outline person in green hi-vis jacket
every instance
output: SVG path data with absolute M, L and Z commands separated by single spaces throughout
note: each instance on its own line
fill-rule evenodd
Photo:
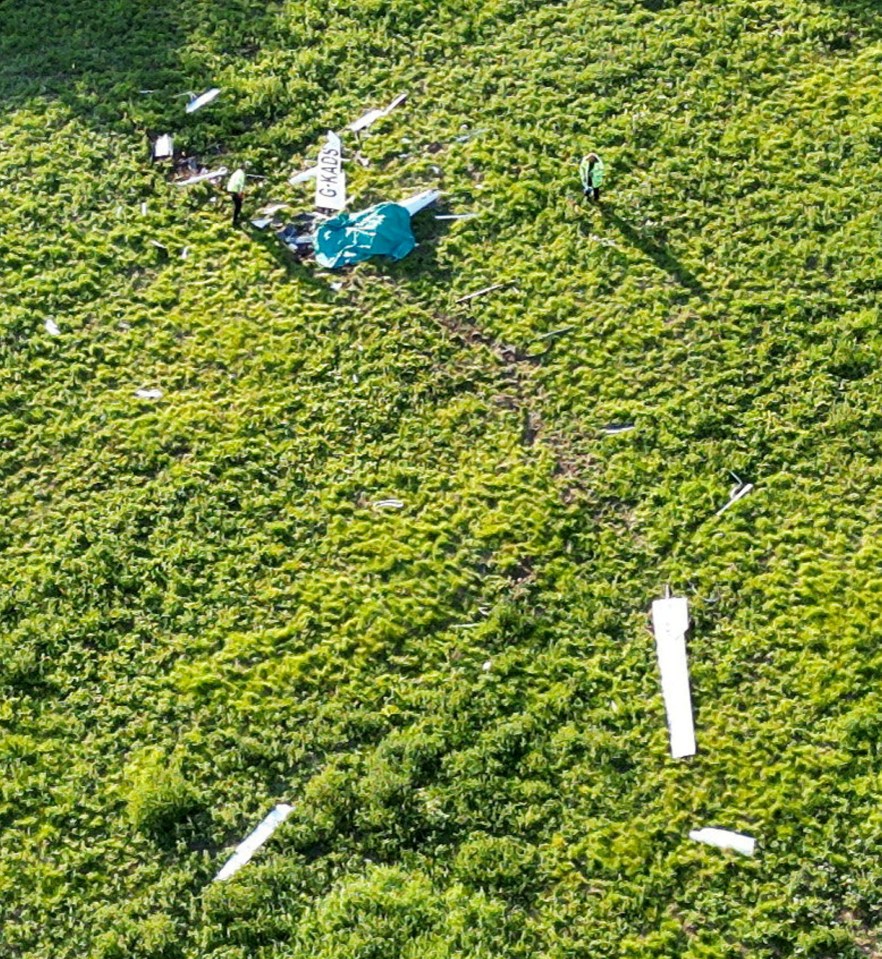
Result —
M 601 187 L 604 177 L 604 165 L 602 159 L 595 153 L 590 153 L 581 160 L 579 170 L 585 196 L 599 203 L 601 195 Z
M 235 170 L 229 179 L 227 186 L 227 190 L 231 195 L 233 203 L 233 217 L 232 224 L 234 227 L 238 226 L 239 220 L 241 213 L 244 193 L 246 182 L 246 174 L 242 168 Z

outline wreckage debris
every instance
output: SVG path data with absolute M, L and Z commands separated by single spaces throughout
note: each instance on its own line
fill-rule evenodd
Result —
M 400 509 L 404 507 L 404 502 L 398 499 L 392 498 L 376 502 L 373 504 L 375 508 L 381 509 L 385 508 L 396 509 Z
M 150 389 L 137 389 L 134 394 L 137 398 L 144 399 L 158 399 L 162 397 L 164 393 L 159 389 L 154 388 Z
M 733 505 L 751 492 L 754 488 L 753 484 L 749 483 L 743 483 L 737 475 L 732 472 L 732 476 L 736 479 L 736 483 L 730 491 L 730 497 L 728 502 L 715 513 L 715 516 L 720 516 Z
M 174 155 L 174 146 L 173 137 L 169 134 L 163 134 L 154 141 L 152 149 L 152 154 L 154 161 L 168 159 L 172 159 Z
M 678 758 L 693 755 L 696 750 L 685 639 L 685 635 L 689 627 L 688 601 L 685 597 L 670 597 L 653 601 L 652 617 L 661 676 L 662 690 L 666 708 L 670 735 L 670 746 L 672 758 Z
M 44 326 L 45 330 L 51 335 L 56 336 L 60 335 L 60 329 L 53 319 L 50 318 L 45 321 Z
M 228 173 L 227 167 L 223 166 L 215 170 L 194 175 L 184 180 L 174 181 L 176 186 L 181 187 L 192 185 L 211 180 L 221 178 Z
M 755 838 L 728 830 L 711 827 L 704 828 L 690 831 L 689 838 L 702 843 L 722 849 L 730 849 L 747 856 L 753 856 L 755 848 Z
M 250 861 L 259 848 L 265 843 L 293 811 L 294 806 L 282 803 L 277 805 L 245 839 L 237 846 L 233 854 L 217 874 L 213 881 L 223 881 L 231 877 Z
M 317 167 L 315 198 L 315 208 L 338 212 L 346 207 L 346 179 L 342 164 L 342 145 L 338 134 L 328 131 L 326 142 L 320 152 Z
M 408 94 L 399 94 L 386 108 L 369 110 L 356 120 L 349 124 L 345 129 L 354 133 L 358 133 L 362 130 L 366 129 L 379 119 L 387 115 L 398 106 L 406 100 Z
M 195 112 L 216 99 L 221 91 L 220 88 L 212 88 L 197 96 L 190 92 L 183 94 L 189 96 L 191 100 L 186 104 L 185 111 L 189 114 Z
M 494 291 L 500 289 L 513 285 L 510 283 L 497 283 L 461 297 L 455 301 L 458 304 L 465 303 Z

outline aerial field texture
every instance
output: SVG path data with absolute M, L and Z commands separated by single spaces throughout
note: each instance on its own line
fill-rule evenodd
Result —
M 727 957 L 846 959 L 882 955 L 882 370 L 882 17 L 873 2 L 539 0 L 218 0 L 3 0 L 0 20 L 0 956 L 48 959 L 723 959 Z M 403 91 L 409 100 L 374 126 L 358 148 L 371 165 L 347 164 L 353 210 L 438 185 L 443 204 L 414 220 L 419 249 L 396 265 L 377 260 L 335 276 L 293 261 L 271 233 L 231 229 L 228 197 L 211 185 L 180 189 L 148 161 L 148 135 L 167 132 L 210 165 L 250 163 L 246 215 L 271 199 L 309 210 L 313 191 L 286 178 L 313 163 L 320 138 Z M 672 761 L 648 609 L 667 587 L 690 601 L 689 654 L 698 754 Z M 249 865 L 227 882 L 211 883 L 232 849 L 278 801 L 297 808 Z M 608 168 L 602 210 L 582 201 L 577 160 L 595 148 Z M 705 825 L 755 836 L 752 858 L 693 843 L 687 832 Z M 214 86 L 221 97 L 191 116 L 179 94 Z M 734 474 L 756 488 L 724 513 Z M 466 305 L 455 300 L 495 282 L 509 284 Z M 474 220 L 436 221 L 435 212 L 474 213 Z

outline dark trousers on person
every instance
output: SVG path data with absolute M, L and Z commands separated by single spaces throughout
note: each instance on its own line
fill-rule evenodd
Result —
M 601 193 L 601 189 L 598 187 L 589 187 L 591 186 L 585 188 L 584 193 L 585 197 L 591 199 L 596 202 L 600 202 Z
M 233 204 L 233 216 L 232 223 L 234 227 L 238 226 L 243 204 L 243 193 L 231 193 Z

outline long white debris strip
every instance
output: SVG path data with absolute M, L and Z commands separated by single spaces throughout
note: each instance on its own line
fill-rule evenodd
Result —
M 352 132 L 358 132 L 369 127 L 377 120 L 387 115 L 398 106 L 406 100 L 408 94 L 404 93 L 398 95 L 386 108 L 369 110 L 356 120 L 349 124 L 346 129 Z
M 730 849 L 747 856 L 753 856 L 755 847 L 755 838 L 746 835 L 728 830 L 711 827 L 690 831 L 689 837 L 696 841 L 722 849 Z
M 342 162 L 342 144 L 338 134 L 328 131 L 326 143 L 322 148 L 318 158 L 315 197 L 315 208 L 342 211 L 346 205 L 346 180 Z
M 288 817 L 295 808 L 290 805 L 282 803 L 277 805 L 247 837 L 237 846 L 232 856 L 225 864 L 212 881 L 222 881 L 231 877 L 245 865 L 249 862 L 256 852 Z
M 221 92 L 220 88 L 212 88 L 199 95 L 189 100 L 185 107 L 186 113 L 193 113 L 214 100 Z
M 671 755 L 677 758 L 693 755 L 696 750 L 685 639 L 689 624 L 688 602 L 686 598 L 671 597 L 654 601 L 652 605 L 652 616 L 664 698 L 669 726 Z
M 176 186 L 181 187 L 187 186 L 219 178 L 224 176 L 228 173 L 228 169 L 224 165 L 216 170 L 194 175 L 184 180 L 174 181 Z

